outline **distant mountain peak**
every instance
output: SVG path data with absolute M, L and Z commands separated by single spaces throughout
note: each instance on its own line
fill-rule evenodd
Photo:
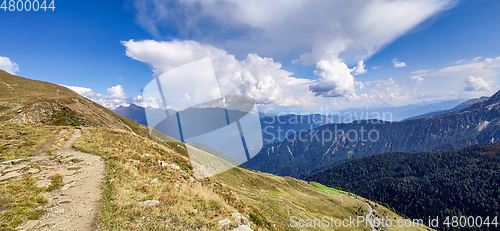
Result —
M 467 111 L 471 111 L 475 110 L 479 108 L 484 108 L 490 106 L 498 105 L 500 102 L 500 90 L 499 90 L 487 100 L 479 103 L 474 104 L 469 107 L 468 107 L 460 111 L 462 112 Z M 482 97 L 481 97 L 481 98 L 485 99 Z

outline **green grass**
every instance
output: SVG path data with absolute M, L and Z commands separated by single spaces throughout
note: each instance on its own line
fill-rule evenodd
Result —
M 69 160 L 70 162 L 74 163 L 78 163 L 82 161 L 81 159 L 77 158 L 73 158 Z
M 62 183 L 64 176 L 65 175 L 59 174 L 55 174 L 49 177 L 51 184 L 47 187 L 47 191 L 50 191 L 61 188 L 61 187 L 65 185 Z
M 328 191 L 337 192 L 341 192 L 340 190 L 326 186 L 316 182 L 313 182 L 314 185 L 321 189 Z
M 24 178 L 17 180 L 8 182 L 0 186 L 0 209 L 6 209 L 7 211 L 0 216 L 0 230 L 12 230 L 24 221 L 29 220 L 35 220 L 40 218 L 45 212 L 44 210 L 38 209 L 38 206 L 44 205 L 49 201 L 44 197 L 45 189 L 36 187 L 36 179 L 32 178 L 29 176 L 25 175 Z
M 279 197 L 281 194 L 281 192 L 276 190 L 270 190 L 268 191 L 269 195 L 270 195 L 274 197 Z

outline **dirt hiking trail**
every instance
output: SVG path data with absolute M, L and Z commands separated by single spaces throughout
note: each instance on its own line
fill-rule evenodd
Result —
M 81 130 L 76 129 L 71 137 L 63 143 L 54 155 L 48 155 L 45 150 L 56 138 L 64 133 L 63 131 L 52 138 L 48 141 L 30 158 L 30 162 L 34 162 L 40 166 L 40 171 L 32 176 L 39 179 L 37 183 L 38 187 L 44 187 L 50 185 L 49 177 L 56 174 L 64 175 L 62 182 L 65 186 L 47 193 L 47 197 L 49 201 L 43 208 L 47 212 L 38 220 L 33 220 L 25 222 L 19 226 L 16 230 L 98 230 L 96 222 L 99 214 L 99 201 L 102 197 L 102 189 L 101 185 L 103 180 L 105 164 L 101 157 L 81 152 L 72 147 L 73 142 L 81 135 Z

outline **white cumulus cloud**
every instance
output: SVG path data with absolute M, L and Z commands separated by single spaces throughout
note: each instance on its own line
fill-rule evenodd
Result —
M 359 61 L 361 62 L 358 62 L 357 66 L 351 69 L 351 74 L 354 76 L 366 73 L 368 71 L 365 68 L 364 62 L 363 61 Z
M 423 77 L 416 75 L 418 76 L 411 76 L 408 85 L 411 88 L 413 88 L 413 92 L 416 93 L 417 91 L 418 86 L 423 83 L 424 79 Z
M 423 78 L 420 76 L 414 76 L 410 77 L 410 78 L 413 82 L 417 84 L 421 84 L 423 82 Z
M 118 85 L 107 88 L 107 95 L 103 95 L 95 92 L 90 88 L 77 86 L 60 85 L 68 88 L 74 91 L 82 96 L 108 108 L 113 109 L 120 106 L 127 106 L 133 103 L 140 106 L 145 107 L 149 106 L 155 108 L 159 108 L 159 102 L 154 99 L 144 99 L 139 95 L 136 97 L 126 97 L 124 90 L 122 85 Z
M 393 59 L 392 61 L 394 65 L 394 67 L 398 68 L 402 67 L 406 67 L 406 63 L 404 62 L 398 61 L 397 58 Z
M 11 58 L 0 56 L 0 69 L 5 71 L 9 73 L 14 75 L 15 73 L 19 71 L 19 69 L 18 65 L 14 62 L 9 59 Z
M 466 84 L 466 88 L 465 86 L 464 91 L 487 91 L 491 90 L 494 83 L 494 81 L 492 81 L 488 82 L 481 78 L 476 78 L 472 76 L 468 76 L 464 81 L 464 83 Z
M 150 64 L 153 68 L 154 76 L 159 76 L 176 67 L 208 57 L 210 57 L 220 87 L 223 94 L 239 94 L 251 96 L 259 103 L 264 104 L 269 104 L 273 103 L 281 106 L 300 105 L 305 105 L 309 103 L 312 96 L 307 90 L 310 80 L 292 77 L 292 73 L 282 69 L 281 63 L 275 61 L 271 58 L 261 57 L 255 54 L 248 54 L 244 60 L 238 60 L 232 55 L 227 53 L 225 50 L 193 41 L 177 41 L 163 42 L 151 40 L 137 41 L 129 40 L 121 43 L 126 47 L 126 55 L 134 59 Z M 201 91 L 206 91 L 205 86 L 199 86 L 194 82 L 189 86 L 178 86 L 181 87 L 187 87 Z
M 345 63 L 341 62 L 337 62 L 331 63 L 325 60 L 321 60 L 317 65 L 314 74 L 320 77 L 315 83 L 310 85 L 310 91 L 314 92 L 316 96 L 320 95 L 324 97 L 336 97 L 348 94 L 354 92 L 355 88 L 355 82 L 354 78 L 351 74 L 351 71 Z

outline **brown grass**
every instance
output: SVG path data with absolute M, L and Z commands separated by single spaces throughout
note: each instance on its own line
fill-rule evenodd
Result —
M 14 159 L 25 158 L 32 155 L 34 151 L 41 147 L 45 142 L 59 131 L 62 127 L 45 126 L 7 123 L 0 122 L 0 162 Z
M 225 218 L 231 218 L 231 213 L 238 211 L 233 205 L 235 200 L 231 203 L 209 188 L 206 184 L 214 184 L 208 180 L 201 183 L 180 180 L 182 176 L 181 172 L 168 168 L 161 169 L 157 161 L 164 161 L 168 163 L 177 163 L 188 176 L 193 176 L 189 159 L 182 155 L 175 152 L 168 146 L 141 137 L 135 134 L 121 130 L 98 128 L 84 128 L 82 136 L 74 142 L 74 146 L 79 149 L 100 155 L 107 160 L 106 177 L 104 186 L 105 190 L 101 219 L 102 225 L 105 229 L 116 230 L 128 229 L 141 230 L 164 229 L 175 230 L 198 229 L 204 228 L 213 229 L 218 227 L 218 221 Z M 160 204 L 154 207 L 144 207 L 138 203 L 146 200 L 158 200 Z
M 100 228 L 107 230 L 206 230 L 219 229 L 218 221 L 225 218 L 231 219 L 231 213 L 239 212 L 250 221 L 251 228 L 255 230 L 291 230 L 288 223 L 289 217 L 293 215 L 302 218 L 319 218 L 324 215 L 343 218 L 366 211 L 367 207 L 362 198 L 351 198 L 344 196 L 342 202 L 332 190 L 325 190 L 310 183 L 299 180 L 258 173 L 239 168 L 234 168 L 221 174 L 198 181 L 190 181 L 194 174 L 184 145 L 153 130 L 153 137 L 149 134 L 149 128 L 124 118 L 62 86 L 15 76 L 0 70 L 0 121 L 10 121 L 10 123 L 0 122 L 0 161 L 28 157 L 50 137 L 58 132 L 61 128 L 41 125 L 93 126 L 93 128 L 83 128 L 83 134 L 73 145 L 80 150 L 99 155 L 106 159 L 106 172 L 100 219 Z M 46 202 L 42 194 L 46 189 L 36 188 L 34 179 L 26 177 L 20 180 L 10 181 L 0 186 L 0 209 L 3 213 L 0 217 L 0 229 L 12 229 L 25 219 L 36 219 L 44 212 L 35 208 Z M 58 139 L 49 149 L 51 153 L 57 150 L 65 139 L 71 135 L 71 131 Z M 53 176 L 49 189 L 61 188 L 63 176 Z M 185 174 L 168 167 L 160 167 L 158 161 L 177 164 Z M 159 205 L 147 208 L 139 203 L 147 200 L 159 200 Z M 232 225 L 223 229 L 228 231 L 237 226 L 234 220 Z M 387 210 L 382 207 L 376 211 L 384 215 Z M 161 141 L 167 141 L 171 144 L 152 141 L 152 138 Z M 15 124 L 11 123 L 24 123 L 33 125 Z M 229 163 L 217 163 L 225 166 Z M 204 152 L 200 151 L 202 158 Z
M 61 146 L 65 141 L 69 139 L 74 132 L 75 128 L 73 127 L 66 127 L 66 128 L 68 131 L 64 134 L 58 137 L 47 150 L 48 153 L 50 154 L 54 154 Z
M 218 221 L 226 218 L 231 219 L 232 212 L 239 212 L 251 222 L 251 227 L 255 230 L 293 230 L 289 225 L 289 217 L 293 215 L 302 218 L 320 219 L 324 216 L 346 218 L 369 210 L 363 198 L 352 198 L 346 193 L 341 201 L 339 195 L 340 191 L 328 193 L 311 183 L 295 179 L 254 172 L 240 168 L 234 168 L 216 176 L 193 182 L 181 180 L 181 172 L 168 168 L 161 168 L 157 161 L 164 161 L 168 163 L 177 163 L 189 176 L 193 176 L 190 162 L 185 153 L 181 154 L 173 150 L 178 144 L 170 145 L 149 140 L 127 131 L 102 128 L 84 128 L 82 136 L 74 142 L 74 146 L 79 149 L 97 154 L 105 158 L 107 163 L 102 212 L 100 217 L 102 229 L 117 230 L 129 229 L 136 230 L 152 230 L 161 229 L 172 230 L 219 229 Z M 146 200 L 159 200 L 159 205 L 152 207 L 144 207 L 139 203 Z M 382 207 L 376 209 L 382 214 L 397 215 Z M 234 220 L 232 225 L 224 228 L 229 230 L 237 226 Z

